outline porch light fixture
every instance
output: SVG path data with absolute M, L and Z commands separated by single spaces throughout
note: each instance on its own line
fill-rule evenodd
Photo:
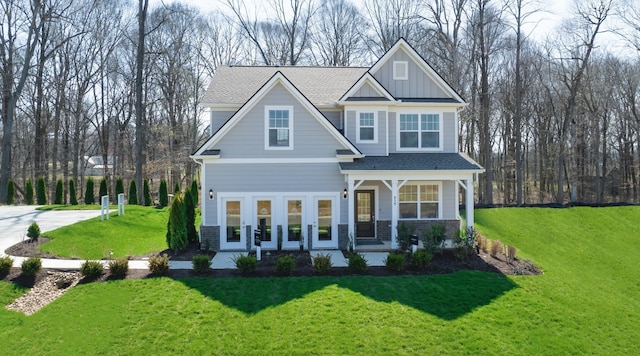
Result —
M 209 199 L 212 200 L 214 196 L 214 193 L 212 189 L 209 189 Z
M 343 197 L 345 200 L 348 196 L 348 191 L 346 187 L 343 191 Z

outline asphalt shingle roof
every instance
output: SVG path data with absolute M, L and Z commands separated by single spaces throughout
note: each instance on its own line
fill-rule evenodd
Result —
M 222 66 L 217 68 L 203 99 L 203 104 L 226 104 L 241 105 L 248 101 L 252 95 L 278 71 L 279 71 L 316 106 L 332 105 L 342 97 L 351 87 L 369 68 L 359 67 L 312 67 L 290 66 L 275 67 L 271 66 Z
M 392 153 L 387 156 L 367 156 L 353 161 L 355 162 L 339 162 L 341 170 L 405 170 L 409 171 L 428 170 L 478 170 L 483 169 L 478 164 L 469 158 L 459 153 Z

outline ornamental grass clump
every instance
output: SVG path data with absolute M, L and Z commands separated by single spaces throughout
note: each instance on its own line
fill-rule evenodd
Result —
M 169 268 L 169 258 L 167 254 L 163 254 L 161 255 L 155 255 L 150 257 L 148 263 L 150 272 L 155 275 L 164 275 L 168 274 Z
M 492 240 L 491 242 L 490 251 L 490 255 L 495 258 L 496 258 L 503 248 L 503 245 L 500 240 Z
M 196 273 L 201 274 L 207 273 L 210 269 L 210 265 L 211 261 L 207 255 L 197 255 L 192 258 L 192 264 L 193 268 Z
M 313 264 L 313 268 L 316 273 L 323 274 L 329 273 L 332 267 L 331 256 L 330 254 L 318 254 L 314 256 L 312 260 Z
M 22 262 L 21 267 L 22 273 L 28 276 L 34 276 L 40 271 L 42 267 L 42 263 L 40 257 L 34 256 L 33 256 L 26 259 Z
M 400 272 L 404 271 L 405 267 L 406 258 L 403 253 L 389 253 L 387 257 L 386 257 L 384 261 L 386 268 L 393 272 Z
M 109 262 L 108 265 L 111 276 L 121 279 L 125 277 L 128 272 L 128 260 L 126 259 L 117 259 Z
M 104 267 L 100 261 L 94 261 L 87 260 L 80 266 L 80 273 L 85 277 L 90 279 L 94 279 L 99 277 L 103 274 Z
M 294 272 L 295 268 L 295 261 L 292 257 L 287 255 L 278 259 L 276 262 L 275 267 L 276 272 L 277 272 L 284 275 L 290 275 Z

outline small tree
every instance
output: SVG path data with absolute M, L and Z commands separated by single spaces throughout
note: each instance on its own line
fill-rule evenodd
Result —
M 116 198 L 119 194 L 124 193 L 124 186 L 123 179 L 120 177 L 116 179 L 115 194 Z
M 197 207 L 199 199 L 198 185 L 196 180 L 193 180 L 191 184 L 191 188 L 190 191 L 192 195 L 194 206 Z
M 85 191 L 84 200 L 85 204 L 90 205 L 94 204 L 95 202 L 94 183 L 93 179 L 90 177 L 87 179 Z
M 11 205 L 14 204 L 15 200 L 15 185 L 13 179 L 9 179 L 7 187 L 7 196 L 6 201 L 7 205 Z
M 135 179 L 130 182 L 129 193 L 128 204 L 133 205 L 138 205 L 137 187 Z
M 147 179 L 144 179 L 143 184 L 143 189 L 144 205 L 146 206 L 150 206 L 152 203 L 152 198 L 151 196 L 149 184 Z
M 105 178 L 102 178 L 100 182 L 99 193 L 99 194 L 100 200 L 102 196 L 108 195 L 108 187 L 107 182 Z M 101 201 L 100 202 L 101 204 Z
M 55 193 L 54 204 L 63 204 L 63 197 L 64 193 L 63 182 L 61 179 L 58 179 L 56 183 Z
M 40 176 L 38 179 L 36 189 L 37 204 L 40 205 L 46 205 L 47 203 L 46 188 L 45 184 L 44 177 Z
M 181 192 L 181 188 L 179 182 L 176 182 L 174 186 L 174 195 L 175 193 L 179 193 Z
M 187 234 L 185 210 L 183 205 L 183 201 L 180 193 L 177 193 L 174 197 L 170 208 L 167 234 L 166 238 L 167 238 L 168 247 L 178 252 L 179 252 L 185 249 L 187 245 Z
M 69 184 L 70 205 L 78 205 L 77 194 L 75 184 L 73 179 L 70 179 L 68 184 Z
M 27 237 L 29 237 L 31 242 L 34 242 L 38 240 L 40 236 L 41 232 L 41 230 L 38 224 L 34 221 L 28 228 L 27 233 Z
M 34 197 L 33 186 L 32 180 L 30 178 L 26 180 L 25 191 L 25 203 L 28 205 L 33 205 L 34 201 Z
M 160 183 L 159 190 L 159 207 L 166 207 L 168 204 L 168 192 L 167 183 L 163 178 Z
M 197 242 L 197 234 L 195 226 L 195 205 L 193 199 L 193 195 L 192 195 L 189 187 L 186 187 L 184 194 L 184 206 L 186 219 L 186 223 L 187 237 L 189 243 Z

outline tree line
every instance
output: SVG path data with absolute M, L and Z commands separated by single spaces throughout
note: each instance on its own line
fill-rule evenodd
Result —
M 198 168 L 188 157 L 209 135 L 200 104 L 208 82 L 218 65 L 286 65 L 369 66 L 403 36 L 470 105 L 460 114 L 459 147 L 487 169 L 479 178 L 478 203 L 495 204 L 638 202 L 638 176 L 640 120 L 640 6 L 632 1 L 600 0 L 576 1 L 559 29 L 545 39 L 535 38 L 536 19 L 545 16 L 544 3 L 532 0 L 371 0 L 356 3 L 348 0 L 272 0 L 266 1 L 220 0 L 221 9 L 206 13 L 178 1 L 149 7 L 149 0 L 7 0 L 0 2 L 0 84 L 2 133 L 0 149 L 0 200 L 6 203 L 9 180 L 22 198 L 27 181 L 42 178 L 53 193 L 59 180 L 63 181 L 65 203 L 69 198 L 69 181 L 76 182 L 78 192 L 84 192 L 88 176 L 98 176 L 113 187 L 120 176 L 142 187 L 144 179 L 166 180 L 173 184 L 191 182 Z M 603 35 L 625 42 L 629 48 L 623 55 L 598 44 Z M 93 161 L 101 163 L 98 172 L 90 169 Z

